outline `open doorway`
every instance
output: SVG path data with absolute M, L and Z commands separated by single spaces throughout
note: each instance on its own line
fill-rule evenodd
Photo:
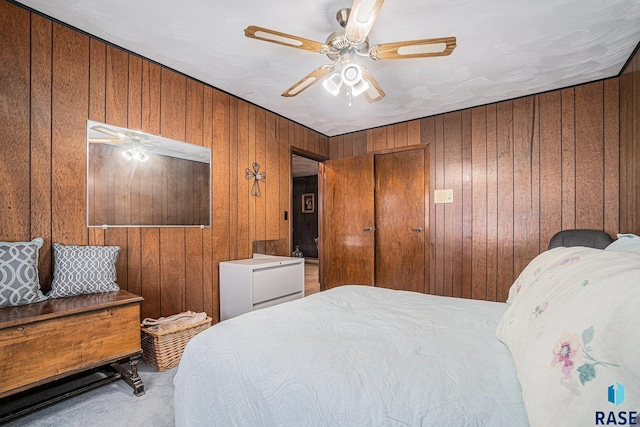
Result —
M 318 244 L 319 234 L 319 194 L 318 190 L 319 160 L 303 154 L 292 152 L 292 207 L 291 222 L 292 256 L 305 257 L 305 296 L 319 291 L 319 250 Z

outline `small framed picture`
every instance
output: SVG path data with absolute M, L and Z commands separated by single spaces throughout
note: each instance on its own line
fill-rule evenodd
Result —
M 302 213 L 314 213 L 315 211 L 315 194 L 313 193 L 304 193 L 306 194 L 302 194 Z

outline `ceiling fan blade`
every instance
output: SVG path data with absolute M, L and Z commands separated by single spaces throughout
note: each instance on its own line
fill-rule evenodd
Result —
M 88 139 L 89 143 L 113 144 L 120 144 L 124 142 L 119 138 L 95 138 L 91 137 Z
M 345 30 L 346 37 L 350 42 L 358 44 L 364 42 L 370 31 L 376 19 L 384 0 L 354 0 Z
M 111 136 L 115 138 L 121 139 L 125 139 L 127 135 L 124 135 L 116 131 L 101 125 L 95 125 L 97 126 L 92 126 L 91 129 Z
M 380 100 L 386 96 L 385 92 L 383 91 L 378 83 L 370 72 L 364 67 L 362 67 L 362 71 L 364 80 L 369 84 L 369 88 L 363 93 L 369 104 Z
M 297 82 L 281 94 L 284 97 L 292 97 L 297 95 L 315 83 L 323 78 L 333 70 L 334 66 L 332 65 L 323 65 L 310 73 L 306 76 Z
M 447 56 L 456 48 L 456 37 L 448 37 L 443 38 L 426 39 L 382 44 L 373 46 L 369 51 L 369 56 L 375 60 L 390 60 L 426 57 L 441 56 Z
M 326 53 L 330 50 L 327 45 L 307 39 L 252 25 L 247 27 L 244 31 L 246 37 L 278 44 L 318 53 Z

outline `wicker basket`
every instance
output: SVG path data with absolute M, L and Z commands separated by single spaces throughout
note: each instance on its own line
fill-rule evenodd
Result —
M 211 326 L 212 322 L 212 318 L 208 317 L 203 321 L 174 329 L 155 332 L 143 327 L 141 329 L 141 340 L 143 352 L 143 360 L 158 371 L 163 371 L 178 366 L 184 349 L 189 340 L 193 337 Z

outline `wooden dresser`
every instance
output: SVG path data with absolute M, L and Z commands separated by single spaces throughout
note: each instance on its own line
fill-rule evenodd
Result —
M 0 399 L 4 397 L 78 373 L 109 364 L 118 370 L 120 360 L 130 358 L 132 372 L 120 367 L 122 378 L 132 386 L 136 395 L 144 394 L 144 388 L 137 374 L 136 364 L 142 353 L 140 335 L 140 305 L 143 298 L 122 290 L 116 292 L 52 299 L 39 303 L 0 309 Z

